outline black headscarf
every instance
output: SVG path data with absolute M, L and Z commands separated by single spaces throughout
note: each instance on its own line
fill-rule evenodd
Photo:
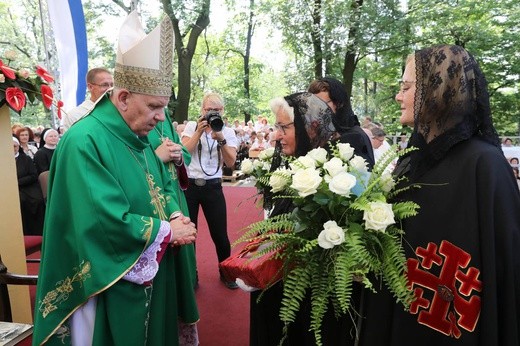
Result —
M 294 120 L 296 149 L 294 155 L 296 157 L 304 156 L 312 149 L 326 146 L 329 139 L 337 132 L 332 121 L 333 113 L 326 103 L 313 94 L 308 92 L 300 92 L 283 97 L 294 112 Z M 271 172 L 275 170 L 279 167 L 286 164 L 281 157 L 281 146 L 277 140 L 270 170 Z M 292 206 L 292 199 L 279 199 L 276 207 L 273 211 L 273 215 L 286 211 Z M 270 189 L 263 190 L 264 198 L 264 208 L 270 209 L 273 201 Z
M 351 105 L 350 98 L 346 91 L 343 83 L 336 79 L 331 77 L 326 77 L 318 79 L 328 84 L 329 88 L 329 96 L 331 100 L 336 106 L 336 113 L 332 119 L 334 125 L 339 133 L 343 132 L 357 125 L 358 127 L 360 124 L 358 118 L 354 113 Z
M 499 138 L 492 121 L 486 80 L 474 58 L 463 47 L 452 45 L 438 45 L 417 51 L 414 53 L 416 77 L 416 90 L 414 98 L 414 129 L 408 145 L 420 148 L 406 157 L 402 157 L 396 171 L 397 175 L 409 170 L 412 177 L 418 177 L 435 165 L 442 159 L 453 146 L 472 137 L 478 137 L 500 148 Z
M 294 124 L 296 131 L 296 151 L 295 156 L 300 156 L 305 155 L 312 149 L 320 147 L 324 147 L 331 138 L 336 132 L 333 122 L 333 113 L 326 103 L 313 94 L 308 92 L 302 92 L 289 95 L 283 98 L 287 101 L 289 106 L 293 108 L 294 112 Z

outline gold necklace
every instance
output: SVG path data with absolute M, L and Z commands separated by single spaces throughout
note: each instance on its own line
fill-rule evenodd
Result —
M 161 132 L 159 132 L 158 128 L 157 130 L 157 126 L 153 128 L 155 129 L 155 130 L 159 135 L 161 142 L 162 142 L 167 138 L 165 137 L 164 136 L 164 122 L 162 122 L 161 125 Z
M 167 220 L 168 218 L 165 211 L 166 203 L 166 199 L 162 192 L 160 187 L 155 184 L 154 178 L 153 174 L 150 173 L 148 164 L 146 154 L 144 150 L 140 151 L 144 158 L 146 169 L 142 164 L 129 146 L 127 147 L 131 154 L 139 165 L 144 171 L 149 190 L 149 194 L 151 199 L 150 204 L 153 206 L 154 212 L 161 220 Z

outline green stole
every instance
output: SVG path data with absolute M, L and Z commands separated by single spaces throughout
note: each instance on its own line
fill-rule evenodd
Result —
M 163 139 L 168 138 L 178 144 L 182 144 L 178 135 L 174 128 L 170 117 L 166 109 L 166 118 L 164 122 L 158 123 L 154 130 L 153 130 L 147 135 L 152 148 L 156 149 L 161 144 Z M 169 173 L 172 180 L 172 185 L 177 197 L 177 201 L 183 214 L 184 215 L 189 217 L 189 212 L 184 192 L 180 187 L 177 176 L 177 172 L 174 163 L 171 161 L 164 164 Z M 194 286 L 197 280 L 196 273 L 196 257 L 193 243 L 179 248 L 178 256 L 183 257 L 185 262 L 189 263 L 190 277 L 181 281 L 186 283 L 191 282 Z M 191 155 L 187 149 L 182 145 L 182 149 L 185 166 L 188 167 L 191 161 Z

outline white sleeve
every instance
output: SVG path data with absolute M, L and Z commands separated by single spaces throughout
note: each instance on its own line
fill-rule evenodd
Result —
M 225 127 L 224 126 L 223 133 L 225 138 L 228 146 L 235 148 L 235 149 L 238 148 L 239 144 L 239 142 L 236 136 L 236 135 L 235 131 L 229 128 Z
M 186 136 L 187 137 L 191 138 L 195 132 L 196 131 L 197 123 L 198 122 L 193 121 L 189 121 L 186 125 L 182 133 L 181 134 L 181 138 Z

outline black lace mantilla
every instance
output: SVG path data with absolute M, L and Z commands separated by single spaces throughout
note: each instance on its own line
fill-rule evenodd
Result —
M 415 52 L 416 89 L 414 101 L 414 112 L 415 126 L 414 131 L 409 141 L 409 146 L 414 146 L 420 148 L 406 157 L 402 157 L 395 172 L 402 174 L 407 171 L 412 178 L 419 177 L 441 160 L 452 147 L 461 142 L 475 136 L 480 138 L 495 146 L 500 147 L 500 141 L 492 121 L 486 80 L 473 56 L 460 46 L 448 45 L 438 45 Z

